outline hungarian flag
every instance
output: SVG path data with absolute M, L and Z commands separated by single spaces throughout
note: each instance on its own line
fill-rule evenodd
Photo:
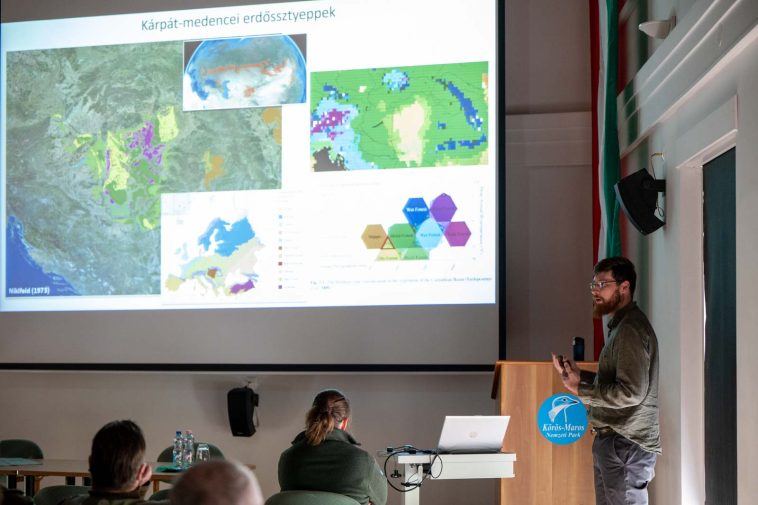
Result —
M 613 186 L 620 180 L 620 161 L 616 99 L 617 91 L 619 53 L 618 48 L 618 0 L 590 0 L 591 45 L 593 96 L 593 226 L 596 261 L 621 254 L 621 243 L 619 223 L 619 207 Z M 594 344 L 594 356 L 596 361 L 604 343 L 603 322 L 595 319 Z

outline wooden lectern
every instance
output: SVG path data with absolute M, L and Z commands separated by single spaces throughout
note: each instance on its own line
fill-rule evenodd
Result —
M 594 438 L 589 429 L 576 443 L 565 445 L 556 445 L 545 439 L 538 429 L 537 414 L 542 402 L 550 396 L 566 391 L 552 362 L 530 362 L 500 361 L 496 363 L 492 394 L 493 399 L 499 397 L 499 414 L 511 416 L 502 451 L 518 454 L 518 465 L 515 478 L 500 480 L 500 505 L 595 505 L 591 446 Z M 580 368 L 596 371 L 597 363 L 579 363 Z

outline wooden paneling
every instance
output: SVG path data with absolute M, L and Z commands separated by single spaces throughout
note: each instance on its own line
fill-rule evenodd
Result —
M 593 435 L 588 431 L 578 442 L 567 445 L 558 445 L 550 443 L 540 434 L 537 423 L 537 412 L 544 399 L 561 392 L 566 392 L 557 373 L 550 362 L 513 362 L 503 361 L 497 363 L 494 388 L 499 394 L 500 414 L 512 416 L 503 447 L 503 452 L 514 452 L 517 456 L 515 467 L 516 478 L 500 480 L 500 505 L 595 505 L 591 448 Z M 580 363 L 581 369 L 596 370 L 596 363 Z

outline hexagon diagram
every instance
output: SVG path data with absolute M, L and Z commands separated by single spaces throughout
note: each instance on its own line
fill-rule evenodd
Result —
M 469 228 L 465 222 L 450 222 L 445 231 L 445 236 L 449 244 L 453 247 L 460 247 L 465 246 L 471 235 Z
M 457 209 L 455 204 L 450 196 L 443 193 L 433 200 L 430 210 L 431 215 L 437 222 L 445 224 L 449 223 L 452 219 Z
M 414 227 L 417 227 L 429 217 L 429 208 L 423 198 L 409 198 L 403 209 L 403 212 L 409 224 Z
M 451 196 L 443 192 L 431 201 L 429 206 L 422 197 L 412 197 L 408 199 L 402 210 L 407 222 L 391 224 L 385 232 L 384 226 L 377 224 L 367 225 L 361 237 L 367 249 L 379 249 L 376 260 L 429 260 L 431 251 L 439 246 L 444 238 L 450 247 L 464 247 L 471 236 L 471 231 L 464 221 L 451 221 L 458 210 Z
M 387 235 L 382 225 L 380 224 L 367 225 L 361 238 L 368 249 L 382 249 L 387 241 Z

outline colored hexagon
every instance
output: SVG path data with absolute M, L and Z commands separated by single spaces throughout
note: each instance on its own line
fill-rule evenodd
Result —
M 444 226 L 451 221 L 457 209 L 452 198 L 448 194 L 442 193 L 431 202 L 430 208 L 430 212 L 433 218 Z
M 372 225 L 367 225 L 361 237 L 367 249 L 381 249 L 387 240 L 387 235 L 382 225 L 376 224 L 370 224 Z
M 388 236 L 395 248 L 400 249 L 413 247 L 417 247 L 415 232 L 412 226 L 406 223 L 398 223 L 389 227 Z
M 402 260 L 429 260 L 429 253 L 426 249 L 419 247 L 415 247 L 402 251 Z
M 471 235 L 471 233 L 465 222 L 450 222 L 444 233 L 449 245 L 453 247 L 460 247 L 465 246 Z
M 429 208 L 423 198 L 409 198 L 403 209 L 403 212 L 409 224 L 416 228 L 429 217 Z
M 416 243 L 427 251 L 437 247 L 442 239 L 443 233 L 439 225 L 435 220 L 430 218 L 421 223 L 417 229 L 416 234 Z

